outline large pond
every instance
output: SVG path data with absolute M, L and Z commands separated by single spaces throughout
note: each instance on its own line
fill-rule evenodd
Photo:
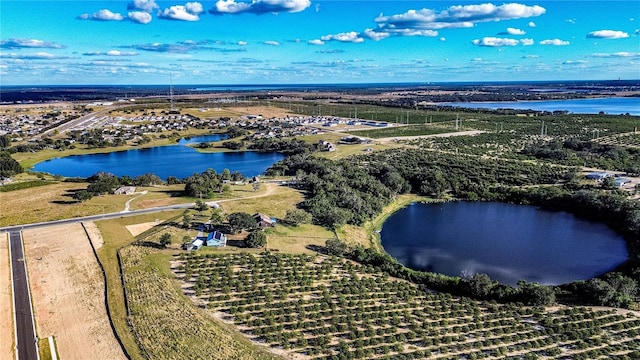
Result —
M 200 173 L 210 168 L 220 172 L 226 168 L 232 171 L 237 171 L 246 176 L 253 176 L 261 174 L 269 167 L 276 162 L 282 160 L 285 156 L 279 153 L 239 152 L 202 153 L 187 145 L 192 143 L 209 142 L 224 139 L 224 135 L 210 135 L 194 137 L 189 139 L 183 139 L 176 145 L 164 146 L 107 153 L 71 156 L 52 159 L 36 164 L 32 170 L 68 177 L 88 177 L 100 171 L 112 173 L 119 176 L 127 175 L 133 177 L 152 172 L 164 180 L 169 176 L 184 178 L 196 173 Z
M 382 245 L 386 251 L 408 267 L 452 276 L 471 275 L 483 272 L 501 283 L 515 285 L 520 279 L 543 284 L 562 284 L 577 280 L 585 280 L 609 271 L 627 259 L 627 252 L 625 240 L 604 224 L 586 221 L 565 212 L 552 212 L 540 210 L 534 207 L 492 202 L 450 202 L 437 204 L 413 204 L 392 215 L 384 224 L 381 234 Z
M 570 113 L 591 114 L 599 114 L 601 111 L 607 114 L 616 115 L 629 113 L 631 115 L 640 115 L 640 98 L 636 97 L 611 97 L 607 98 L 597 98 L 579 99 L 561 100 L 539 101 L 494 102 L 460 102 L 442 103 L 446 105 L 469 108 L 498 109 L 502 108 L 509 109 L 549 111 L 569 111 Z

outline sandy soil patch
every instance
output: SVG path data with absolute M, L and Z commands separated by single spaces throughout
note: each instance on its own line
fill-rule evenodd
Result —
M 134 237 L 150 229 L 159 223 L 155 222 L 146 222 L 148 223 L 143 223 L 131 225 L 126 226 L 126 228 Z
M 13 349 L 14 341 L 12 305 L 13 299 L 11 289 L 11 280 L 9 258 L 8 233 L 0 233 L 0 328 L 3 331 L 0 331 L 0 359 L 14 359 Z
M 283 117 L 289 115 L 293 115 L 293 113 L 287 109 L 277 107 L 273 106 L 272 107 L 264 106 L 253 106 L 249 107 L 230 107 L 225 109 L 247 115 L 260 115 L 264 118 Z
M 37 333 L 40 338 L 54 336 L 61 359 L 125 359 L 109 325 L 104 302 L 104 282 L 86 235 L 80 224 L 70 224 L 35 229 L 24 232 L 25 249 L 37 328 Z M 97 232 L 95 225 L 91 224 L 87 226 L 90 233 Z

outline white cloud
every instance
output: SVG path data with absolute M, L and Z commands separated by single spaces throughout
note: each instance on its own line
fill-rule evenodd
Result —
M 528 26 L 532 28 L 535 28 L 537 26 L 535 22 L 532 21 L 528 23 Z
M 587 38 L 613 39 L 627 38 L 630 35 L 627 33 L 622 31 L 612 30 L 597 30 L 599 31 L 594 31 L 587 34 Z
M 379 25 L 380 29 L 386 31 L 400 35 L 412 35 L 435 36 L 432 32 L 423 32 L 426 30 L 435 30 L 453 28 L 469 28 L 480 22 L 498 21 L 532 17 L 541 15 L 545 13 L 546 9 L 537 5 L 531 6 L 515 3 L 504 4 L 497 6 L 490 3 L 476 5 L 462 5 L 452 6 L 442 11 L 438 12 L 434 10 L 425 8 L 420 10 L 410 10 L 404 13 L 390 16 L 379 15 L 375 20 Z
M 519 45 L 519 41 L 515 39 L 505 38 L 489 37 L 485 37 L 481 39 L 476 39 L 471 42 L 477 46 L 490 47 L 513 46 Z
M 520 40 L 520 43 L 525 46 L 529 46 L 534 44 L 534 40 L 529 38 L 525 38 Z
M 315 45 L 323 45 L 326 43 L 322 40 L 318 39 L 312 39 L 314 40 L 310 40 L 309 39 L 308 44 Z
M 77 18 L 84 20 L 107 21 L 119 21 L 123 20 L 123 16 L 118 13 L 114 13 L 106 8 L 92 14 L 84 13 L 86 14 L 82 14 Z
M 166 19 L 186 21 L 199 21 L 200 19 L 197 13 L 192 13 L 189 9 L 197 9 L 197 3 L 187 3 L 188 7 L 181 5 L 175 5 L 158 12 L 158 17 Z M 200 4 L 200 9 L 202 6 Z
M 578 65 L 587 63 L 586 61 L 580 60 L 568 60 L 561 63 L 564 65 Z
M 591 56 L 595 57 L 606 58 L 616 57 L 621 58 L 636 57 L 640 57 L 640 53 L 628 52 L 617 52 L 615 53 L 595 53 Z
M 522 57 L 524 58 L 539 58 L 539 55 L 532 54 L 530 55 L 526 55 Z
M 55 55 L 50 53 L 44 52 L 38 52 L 36 53 L 27 54 L 5 53 L 0 53 L 0 58 L 16 59 L 33 60 L 47 60 L 60 58 Z
M 506 32 L 510 35 L 525 35 L 526 33 L 526 32 L 520 29 L 509 27 Z
M 372 29 L 365 29 L 365 30 L 362 35 L 372 40 L 378 41 L 389 37 L 391 35 L 387 32 L 381 32 L 375 31 Z
M 564 46 L 566 46 L 570 44 L 570 42 L 568 41 L 563 40 L 559 39 L 547 39 L 539 42 L 539 44 L 544 45 Z
M 56 49 L 65 48 L 65 46 L 52 42 L 35 39 L 14 38 L 6 40 L 0 41 L 0 48 L 6 48 L 10 49 L 15 48 L 52 48 Z
M 481 62 L 484 60 L 481 58 L 474 58 L 470 61 L 475 62 Z
M 440 37 L 440 39 L 439 40 L 443 42 L 447 41 L 446 40 L 446 38 L 444 37 Z
M 239 41 L 238 40 L 237 45 L 243 46 L 247 45 L 247 42 L 245 41 Z
M 237 2 L 234 0 L 218 0 L 209 12 L 213 14 L 227 14 L 250 13 L 258 14 L 287 12 L 292 13 L 300 12 L 308 8 L 311 4 L 310 0 L 253 0 L 249 3 L 243 2 Z
M 281 45 L 281 43 L 277 41 L 269 40 L 268 41 L 264 41 L 263 44 L 273 46 L 277 46 Z
M 187 2 L 185 5 L 186 11 L 190 13 L 191 14 L 196 14 L 194 15 L 200 14 L 204 12 L 204 9 L 202 4 L 198 2 Z
M 133 22 L 141 24 L 147 24 L 151 22 L 152 21 L 152 17 L 149 13 L 142 11 L 132 11 L 128 13 L 128 19 Z
M 155 0 L 133 0 L 132 2 L 128 4 L 127 9 L 130 10 L 138 10 L 143 11 L 149 13 L 153 12 L 155 9 L 159 9 L 159 7 L 155 2 Z
M 112 50 L 105 52 L 99 51 L 87 52 L 82 54 L 82 55 L 89 56 L 112 56 L 116 57 L 121 56 L 135 56 L 139 54 L 135 52 L 120 51 L 118 50 Z
M 354 31 L 350 31 L 352 32 L 348 32 L 330 35 L 326 35 L 321 37 L 322 42 L 323 41 L 333 41 L 331 40 L 342 42 L 362 43 L 364 40 L 360 35 L 360 34 Z
M 572 18 L 570 19 L 565 19 L 565 22 L 572 24 L 575 24 L 576 23 L 576 19 Z

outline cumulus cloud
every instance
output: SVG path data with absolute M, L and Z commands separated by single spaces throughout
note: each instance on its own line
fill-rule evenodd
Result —
M 118 13 L 114 13 L 106 8 L 92 14 L 84 13 L 77 17 L 83 20 L 106 21 L 119 21 L 123 20 L 123 16 Z
M 559 39 L 547 39 L 539 42 L 542 45 L 564 46 L 566 46 L 570 44 L 570 42 L 568 41 L 563 40 Z
M 539 55 L 533 54 L 529 55 L 526 55 L 522 57 L 525 58 L 529 58 L 527 59 L 535 58 L 539 58 Z
M 535 28 L 536 27 L 536 23 L 532 21 L 528 23 L 528 26 L 532 28 Z
M 202 4 L 195 2 L 184 5 L 175 5 L 158 12 L 158 17 L 165 19 L 173 20 L 188 21 L 199 21 L 200 19 L 198 15 L 202 12 Z M 196 11 L 200 10 L 200 12 Z
M 586 38 L 612 39 L 616 39 L 625 38 L 629 37 L 629 34 L 625 32 L 621 31 L 613 30 L 597 30 L 599 31 L 594 31 L 587 34 Z
M 186 53 L 190 51 L 198 48 L 198 46 L 193 44 L 178 43 L 174 44 L 161 43 L 155 42 L 157 43 L 139 44 L 125 47 L 132 48 L 138 50 L 153 52 L 180 53 Z
M 315 45 L 324 45 L 325 43 L 325 42 L 319 39 L 315 39 L 308 41 L 308 44 Z
M 12 38 L 11 39 L 0 41 L 0 48 L 14 49 L 15 48 L 49 48 L 56 49 L 65 48 L 66 46 L 61 45 L 54 42 L 45 41 L 36 39 Z
M 360 34 L 354 31 L 349 32 L 341 33 L 330 35 L 326 35 L 321 37 L 322 42 L 323 41 L 336 41 L 343 42 L 360 43 L 364 41 L 364 40 L 360 35 Z
M 159 8 L 160 7 L 156 4 L 155 0 L 134 0 L 128 4 L 127 9 L 130 10 L 139 10 L 145 12 L 150 13 Z
M 489 37 L 485 37 L 481 39 L 476 39 L 471 42 L 476 46 L 491 47 L 514 46 L 518 45 L 520 42 L 515 39 L 505 38 Z
M 263 44 L 273 46 L 277 46 L 281 45 L 281 43 L 277 41 L 269 40 L 268 41 L 264 41 Z
M 534 40 L 530 38 L 520 39 L 520 43 L 525 46 L 529 46 L 534 44 Z
M 388 16 L 380 15 L 375 19 L 381 30 L 400 35 L 413 35 L 434 36 L 434 30 L 457 28 L 469 28 L 480 22 L 498 21 L 539 16 L 545 13 L 546 9 L 537 5 L 531 6 L 515 3 L 504 4 L 499 6 L 489 3 L 477 5 L 456 5 L 439 12 L 431 9 L 424 8 L 420 10 L 410 10 L 404 13 Z
M 387 32 L 374 31 L 373 29 L 365 29 L 365 30 L 362 35 L 372 40 L 378 41 L 381 40 L 390 36 L 391 35 Z
M 237 45 L 243 46 L 247 45 L 247 42 L 245 41 L 239 41 L 238 40 Z
M 506 32 L 510 35 L 525 35 L 526 33 L 525 31 L 520 29 L 509 27 Z
M 133 22 L 141 24 L 147 24 L 151 22 L 152 20 L 152 16 L 148 13 L 144 11 L 132 11 L 128 13 L 128 19 Z
M 320 50 L 316 51 L 316 53 L 325 54 L 340 54 L 345 53 L 345 50 L 339 49 L 334 49 L 332 50 Z
M 564 65 L 574 65 L 585 64 L 586 62 L 587 61 L 579 60 L 568 60 L 561 63 Z
M 215 4 L 213 8 L 209 10 L 210 13 L 219 15 L 222 14 L 229 14 L 252 13 L 256 14 L 275 13 L 287 12 L 292 13 L 300 12 L 308 8 L 311 4 L 310 0 L 254 0 L 248 3 L 246 2 L 237 2 L 234 0 L 218 0 Z

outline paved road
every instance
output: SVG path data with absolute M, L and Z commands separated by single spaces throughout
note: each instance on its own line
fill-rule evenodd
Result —
M 39 359 L 36 340 L 35 328 L 33 320 L 33 316 L 29 286 L 27 278 L 23 244 L 20 231 L 10 231 L 10 250 L 14 298 L 15 320 L 15 326 L 17 345 L 17 359 L 20 360 L 26 359 L 27 360 Z

